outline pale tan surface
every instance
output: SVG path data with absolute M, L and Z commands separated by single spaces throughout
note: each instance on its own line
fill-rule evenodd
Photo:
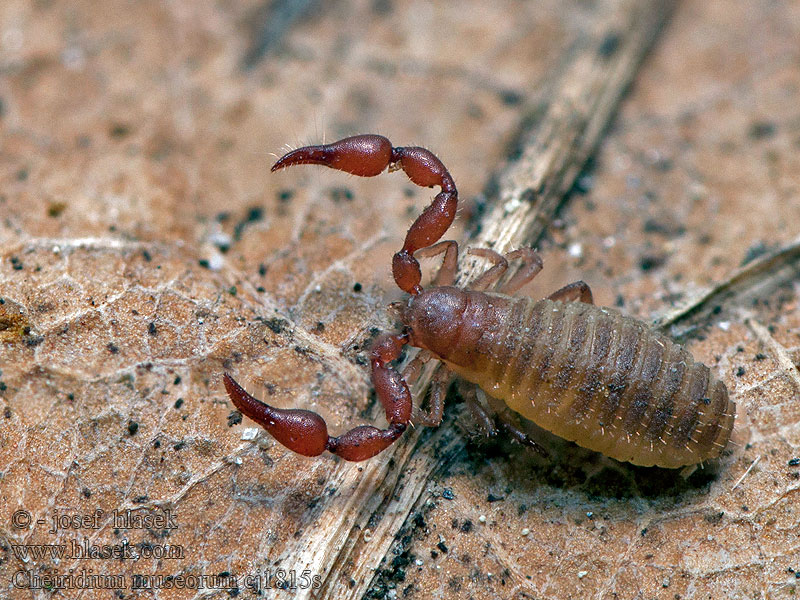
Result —
M 360 466 L 291 456 L 263 435 L 252 441 L 253 423 L 227 426 L 232 409 L 218 375 L 229 368 L 254 394 L 284 404 L 322 411 L 334 432 L 363 419 L 369 391 L 363 351 L 373 329 L 392 325 L 383 307 L 400 296 L 389 281 L 389 262 L 411 220 L 430 197 L 396 174 L 366 181 L 308 168 L 269 175 L 271 157 L 292 145 L 364 131 L 386 134 L 397 144 L 421 144 L 438 153 L 456 179 L 464 204 L 462 227 L 490 174 L 503 165 L 506 144 L 564 56 L 608 7 L 556 2 L 460 3 L 447 8 L 421 3 L 339 2 L 294 24 L 281 45 L 248 70 L 241 67 L 262 8 L 256 3 L 6 1 L 0 7 L 0 321 L 0 598 L 54 597 L 49 593 L 14 590 L 8 581 L 19 568 L 43 573 L 88 567 L 101 574 L 236 574 L 328 564 L 326 598 L 373 589 L 373 597 L 450 598 L 788 598 L 796 595 L 800 562 L 799 468 L 786 464 L 800 453 L 800 320 L 796 284 L 722 315 L 690 348 L 729 385 L 748 425 L 751 445 L 685 481 L 671 472 L 627 467 L 554 440 L 549 462 L 515 446 L 485 446 L 461 434 L 474 428 L 466 413 L 396 451 L 391 466 L 381 458 Z M 600 305 L 624 300 L 623 311 L 650 320 L 728 276 L 754 248 L 790 243 L 800 232 L 800 15 L 796 2 L 683 2 L 642 70 L 596 157 L 589 194 L 573 196 L 540 246 L 547 265 L 533 287 L 540 296 L 580 277 L 591 284 Z M 49 525 L 16 530 L 11 514 L 21 508 L 38 517 L 157 507 L 173 510 L 178 527 L 166 538 L 162 529 L 49 531 Z M 87 536 L 95 544 L 182 545 L 187 556 L 173 560 L 20 561 L 10 544 L 69 543 Z M 64 590 L 63 597 L 108 598 L 108 592 Z M 169 589 L 152 598 L 193 598 L 196 591 Z M 309 597 L 310 590 L 298 590 L 275 597 Z

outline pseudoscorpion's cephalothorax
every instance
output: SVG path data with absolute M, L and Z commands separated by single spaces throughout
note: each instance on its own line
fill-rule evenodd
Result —
M 398 312 L 405 329 L 401 334 L 384 334 L 375 340 L 371 350 L 372 380 L 389 422 L 387 429 L 361 425 L 338 437 L 329 437 L 324 419 L 308 410 L 274 408 L 250 396 L 226 373 L 224 384 L 237 409 L 264 427 L 281 444 L 302 455 L 317 456 L 326 450 L 356 462 L 377 455 L 402 435 L 411 419 L 412 401 L 405 379 L 391 365 L 406 344 L 416 346 L 515 411 L 557 435 L 614 458 L 643 466 L 681 467 L 719 456 L 731 436 L 736 405 L 730 400 L 725 386 L 680 346 L 636 320 L 593 304 L 590 288 L 583 282 L 572 283 L 540 301 L 509 296 L 541 271 L 542 261 L 532 249 L 520 249 L 503 256 L 485 249 L 469 251 L 492 261 L 494 265 L 466 289 L 453 287 L 458 251 L 456 241 L 438 242 L 454 220 L 458 195 L 452 178 L 440 160 L 425 148 L 395 147 L 380 135 L 357 135 L 331 144 L 300 148 L 279 159 L 271 170 L 302 164 L 318 164 L 361 176 L 376 176 L 386 169 L 402 169 L 414 184 L 426 187 L 441 186 L 441 190 L 409 229 L 402 249 L 394 255 L 392 270 L 397 285 L 411 296 Z M 504 418 L 489 415 L 483 405 L 471 397 L 468 406 L 490 433 L 499 425 L 523 443 L 536 444 Z M 430 413 L 419 418 L 424 425 L 438 425 L 442 418 L 444 377 L 438 377 L 432 390 Z M 433 286 L 423 291 L 418 257 L 445 254 Z M 483 291 L 500 280 L 510 259 L 522 259 L 522 269 L 496 292 Z

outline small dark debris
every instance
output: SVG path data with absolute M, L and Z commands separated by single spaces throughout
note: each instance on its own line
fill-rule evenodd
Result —
M 184 404 L 184 400 L 183 398 L 179 398 L 175 401 L 174 406 L 175 409 L 180 409 L 183 405 Z
M 134 436 L 137 432 L 139 427 L 138 423 L 134 421 L 130 421 L 128 424 L 127 428 L 129 435 Z
M 757 353 L 754 358 L 757 361 L 762 361 L 766 359 L 767 357 L 768 356 L 762 353 Z
M 44 336 L 30 336 L 24 340 L 25 345 L 29 347 L 35 347 L 41 344 L 44 340 Z M 25 328 L 24 332 L 27 336 L 30 332 L 29 328 Z
M 91 498 L 91 496 L 92 494 L 90 489 L 88 488 L 84 488 L 82 491 L 82 495 L 87 499 Z
M 455 496 L 452 490 L 448 488 L 445 488 L 442 492 L 442 497 L 447 500 L 452 500 L 456 497 Z
M 47 211 L 48 216 L 53 218 L 57 218 L 63 213 L 67 206 L 66 202 L 60 201 L 49 203 Z
M 436 546 L 439 550 L 441 552 L 444 554 L 448 554 L 448 549 L 444 541 L 439 541 Z
M 186 443 L 187 442 L 181 441 L 177 443 L 173 445 L 173 447 L 175 451 L 179 451 L 183 449 L 185 447 Z
M 11 407 L 5 407 L 4 412 L 4 416 L 6 419 L 10 419 L 12 416 L 12 412 L 10 408 Z
M 714 525 L 718 525 L 722 520 L 724 516 L 724 511 L 717 511 L 706 514 L 703 519 L 710 524 Z
M 766 121 L 757 121 L 752 123 L 747 134 L 751 139 L 756 140 L 766 139 L 772 137 L 776 132 L 777 128 L 774 122 Z
M 284 332 L 288 323 L 286 320 L 275 317 L 271 319 L 266 320 L 265 323 L 272 332 L 276 334 L 280 334 Z
M 199 259 L 198 262 L 199 266 L 206 269 L 210 268 L 210 264 L 209 260 L 205 259 Z
M 134 498 L 133 501 L 134 504 L 142 504 L 146 503 L 149 499 L 150 498 L 146 495 L 141 495 Z
M 800 458 L 796 457 L 790 459 L 787 464 L 792 467 L 799 466 L 800 466 Z
M 29 176 L 29 170 L 26 168 L 22 168 L 17 171 L 16 176 L 17 180 L 22 182 L 27 180 Z
M 282 203 L 288 203 L 292 199 L 294 195 L 294 191 L 290 189 L 286 189 L 278 192 L 277 197 L 278 201 Z
M 242 414 L 238 411 L 233 411 L 227 416 L 228 426 L 231 427 L 239 424 L 243 421 Z
M 460 531 L 463 533 L 469 533 L 471 532 L 473 528 L 473 524 L 471 520 L 467 519 L 462 523 L 460 527 Z
M 177 385 L 176 386 L 180 384 L 182 380 L 180 376 L 178 375 L 177 377 L 176 375 L 173 381 L 173 385 Z
M 361 292 L 363 288 L 362 289 L 362 284 L 358 282 L 356 282 L 353 287 L 353 291 L 356 292 Z
M 325 325 L 323 322 L 319 321 L 316 325 L 314 329 L 315 332 L 319 334 L 323 333 L 325 330 Z
M 743 266 L 762 256 L 767 254 L 776 248 L 776 246 L 772 246 L 767 244 L 762 241 L 758 241 L 750 246 L 747 250 L 739 266 Z
M 354 196 L 352 191 L 348 188 L 340 186 L 329 188 L 329 194 L 331 199 L 334 203 L 338 203 L 342 201 L 351 201 Z
M 665 220 L 660 220 L 653 218 L 648 218 L 643 225 L 643 231 L 647 233 L 653 233 L 660 234 L 666 237 L 676 237 L 685 233 L 686 229 L 683 225 Z
M 107 349 L 110 353 L 115 354 L 119 352 L 119 347 L 114 344 L 113 342 L 109 342 L 106 347 L 107 347 Z
M 507 106 L 517 106 L 521 104 L 523 100 L 524 96 L 522 93 L 516 90 L 508 89 L 504 89 L 499 92 L 501 102 Z
M 487 500 L 489 503 L 503 501 L 505 498 L 505 496 L 495 496 L 494 494 L 490 493 L 489 493 L 487 497 Z
M 662 255 L 646 255 L 641 258 L 639 265 L 641 270 L 646 272 L 659 267 L 663 265 L 666 261 L 666 256 Z
M 157 329 L 154 321 L 151 321 L 148 325 L 148 331 L 149 335 L 154 336 L 158 335 L 157 334 Z
M 232 296 L 236 296 L 237 294 L 237 288 L 236 286 L 232 286 L 228 289 L 228 293 Z
M 7 388 L 7 384 L 4 382 L 0 381 L 0 391 L 6 391 Z
M 606 35 L 600 45 L 598 52 L 601 57 L 607 59 L 614 55 L 619 48 L 621 39 L 620 34 L 615 32 L 613 32 Z
M 153 443 L 153 447 L 156 449 L 160 448 L 161 444 L 160 440 L 156 439 Z
M 742 366 L 737 367 L 736 376 L 740 377 L 744 375 L 745 375 L 746 371 L 744 367 Z
M 126 137 L 130 132 L 130 127 L 122 123 L 116 123 L 112 124 L 109 130 L 109 135 L 113 138 L 120 139 Z
M 268 268 L 264 263 L 260 263 L 258 268 L 258 272 L 261 277 L 263 277 L 267 274 Z
M 246 215 L 234 226 L 233 239 L 239 241 L 244 230 L 249 224 L 263 220 L 264 212 L 263 207 L 257 206 L 253 206 L 248 208 Z

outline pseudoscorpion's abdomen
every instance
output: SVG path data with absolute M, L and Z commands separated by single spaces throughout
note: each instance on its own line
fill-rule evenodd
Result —
M 679 467 L 719 456 L 729 440 L 736 412 L 723 383 L 714 378 L 706 366 L 695 361 L 684 348 L 639 322 L 612 310 L 578 302 L 566 303 L 522 298 L 511 301 L 497 297 L 496 310 L 508 311 L 503 328 L 480 338 L 474 351 L 482 358 L 466 368 L 451 364 L 452 368 L 519 413 L 557 435 L 617 459 L 644 466 Z

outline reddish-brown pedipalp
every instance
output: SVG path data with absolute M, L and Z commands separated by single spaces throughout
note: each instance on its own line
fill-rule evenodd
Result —
M 441 190 L 409 229 L 402 248 L 393 256 L 392 271 L 396 284 L 411 297 L 398 313 L 405 328 L 402 334 L 383 334 L 375 340 L 370 353 L 372 381 L 389 423 L 386 429 L 360 425 L 338 437 L 329 437 L 325 421 L 316 413 L 298 409 L 276 409 L 252 397 L 225 373 L 224 384 L 237 409 L 267 429 L 282 444 L 301 455 L 316 456 L 327 450 L 347 460 L 358 461 L 377 455 L 402 435 L 412 418 L 412 398 L 403 376 L 391 366 L 407 343 L 418 347 L 485 392 L 504 401 L 513 410 L 558 435 L 617 459 L 643 465 L 678 467 L 718 456 L 729 440 L 736 409 L 724 385 L 680 346 L 635 320 L 608 309 L 594 306 L 591 291 L 584 282 L 571 283 L 542 300 L 509 297 L 542 270 L 542 260 L 532 249 L 522 248 L 503 256 L 489 249 L 469 250 L 494 264 L 466 290 L 453 287 L 458 251 L 456 241 L 439 241 L 454 220 L 458 195 L 452 178 L 439 159 L 426 149 L 415 147 L 393 148 L 386 138 L 376 135 L 358 135 L 329 144 L 296 149 L 278 160 L 271 170 L 302 164 L 318 164 L 361 176 L 375 176 L 386 170 L 403 170 L 414 184 L 427 187 L 439 186 Z M 490 416 L 483 405 L 467 395 L 468 406 L 490 434 L 499 426 L 521 442 L 543 451 L 502 415 Z M 446 375 L 438 378 L 432 390 L 430 412 L 419 419 L 426 426 L 441 422 Z M 443 262 L 431 288 L 422 290 L 419 257 L 443 254 Z M 511 258 L 523 261 L 521 269 L 495 292 L 483 291 L 500 281 Z M 418 359 L 407 369 L 411 373 L 418 369 Z
M 402 248 L 394 255 L 392 269 L 397 286 L 413 296 L 420 294 L 421 268 L 413 253 L 438 241 L 454 221 L 457 205 L 457 191 L 452 178 L 440 160 L 427 149 L 416 147 L 393 147 L 386 137 L 368 134 L 346 138 L 330 144 L 305 147 L 290 152 L 273 164 L 272 171 L 295 165 L 308 164 L 321 165 L 365 177 L 378 175 L 387 168 L 403 170 L 412 182 L 423 187 L 438 186 L 442 189 L 409 229 Z M 373 344 L 371 351 L 372 382 L 386 413 L 389 427 L 383 430 L 370 426 L 359 426 L 338 437 L 329 437 L 324 420 L 316 413 L 298 409 L 276 409 L 252 397 L 226 373 L 224 383 L 229 396 L 240 411 L 260 424 L 285 446 L 302 455 L 315 456 L 326 450 L 352 461 L 360 461 L 376 455 L 400 437 L 411 419 L 412 403 L 410 391 L 402 376 L 389 364 L 399 357 L 404 345 L 408 343 L 408 334 L 383 334 Z

